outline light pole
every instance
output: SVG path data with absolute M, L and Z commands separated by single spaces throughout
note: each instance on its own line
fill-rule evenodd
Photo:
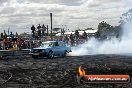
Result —
M 53 40 L 52 31 L 52 13 L 50 13 L 50 17 L 51 23 L 51 40 Z

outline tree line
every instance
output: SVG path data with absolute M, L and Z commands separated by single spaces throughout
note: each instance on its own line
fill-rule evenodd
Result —
M 117 26 L 113 26 L 104 21 L 103 21 L 98 24 L 98 30 L 95 35 L 95 37 L 102 40 L 103 39 L 111 39 L 113 37 L 120 39 L 123 33 L 122 32 L 123 28 L 121 27 L 126 23 L 131 23 L 132 21 L 132 9 L 131 9 L 127 12 L 122 14 L 122 16 L 120 18 L 119 25 Z

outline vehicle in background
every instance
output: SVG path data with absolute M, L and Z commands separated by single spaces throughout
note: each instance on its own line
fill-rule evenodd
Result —
M 51 59 L 55 57 L 53 56 L 59 56 L 64 57 L 68 54 L 67 53 L 71 52 L 71 47 L 64 42 L 62 41 L 45 41 L 47 42 L 42 42 L 41 46 L 37 48 L 33 48 L 31 51 L 31 54 L 34 59 L 40 58 L 47 57 Z

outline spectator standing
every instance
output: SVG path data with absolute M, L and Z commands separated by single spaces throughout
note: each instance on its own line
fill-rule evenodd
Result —
M 38 37 L 41 38 L 41 28 L 40 23 L 37 28 L 38 30 Z
M 46 28 L 44 24 L 42 26 L 42 36 L 46 36 L 45 35 Z
M 72 33 L 70 35 L 70 39 L 71 45 L 74 45 L 74 37 Z
M 7 35 L 5 31 L 4 32 L 3 40 L 4 39 L 8 38 L 7 37 Z
M 83 39 L 87 40 L 87 33 L 84 31 L 83 35 Z
M 76 39 L 79 39 L 79 33 L 77 29 L 75 32 L 75 35 Z
M 69 40 L 68 36 L 66 35 L 64 39 L 64 42 L 68 44 Z
M 19 36 L 17 32 L 16 31 L 15 37 L 18 38 L 18 36 Z
M 32 34 L 33 39 L 35 36 L 35 28 L 33 24 L 31 28 Z
M 10 34 L 11 41 L 13 41 L 14 37 L 14 35 L 11 31 Z
M 5 38 L 4 37 L 4 34 L 2 32 L 1 34 L 1 39 Z

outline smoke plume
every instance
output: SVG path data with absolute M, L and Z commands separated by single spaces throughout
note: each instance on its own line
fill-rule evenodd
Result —
M 72 53 L 70 55 L 74 56 L 83 55 L 87 55 L 102 54 L 128 54 L 132 53 L 132 27 L 131 23 L 127 23 L 123 25 L 123 35 L 121 36 L 121 40 L 120 40 L 116 38 L 112 38 L 111 40 L 99 41 L 97 39 L 93 38 L 89 39 L 88 41 L 83 44 L 79 45 L 76 47 L 72 47 Z

